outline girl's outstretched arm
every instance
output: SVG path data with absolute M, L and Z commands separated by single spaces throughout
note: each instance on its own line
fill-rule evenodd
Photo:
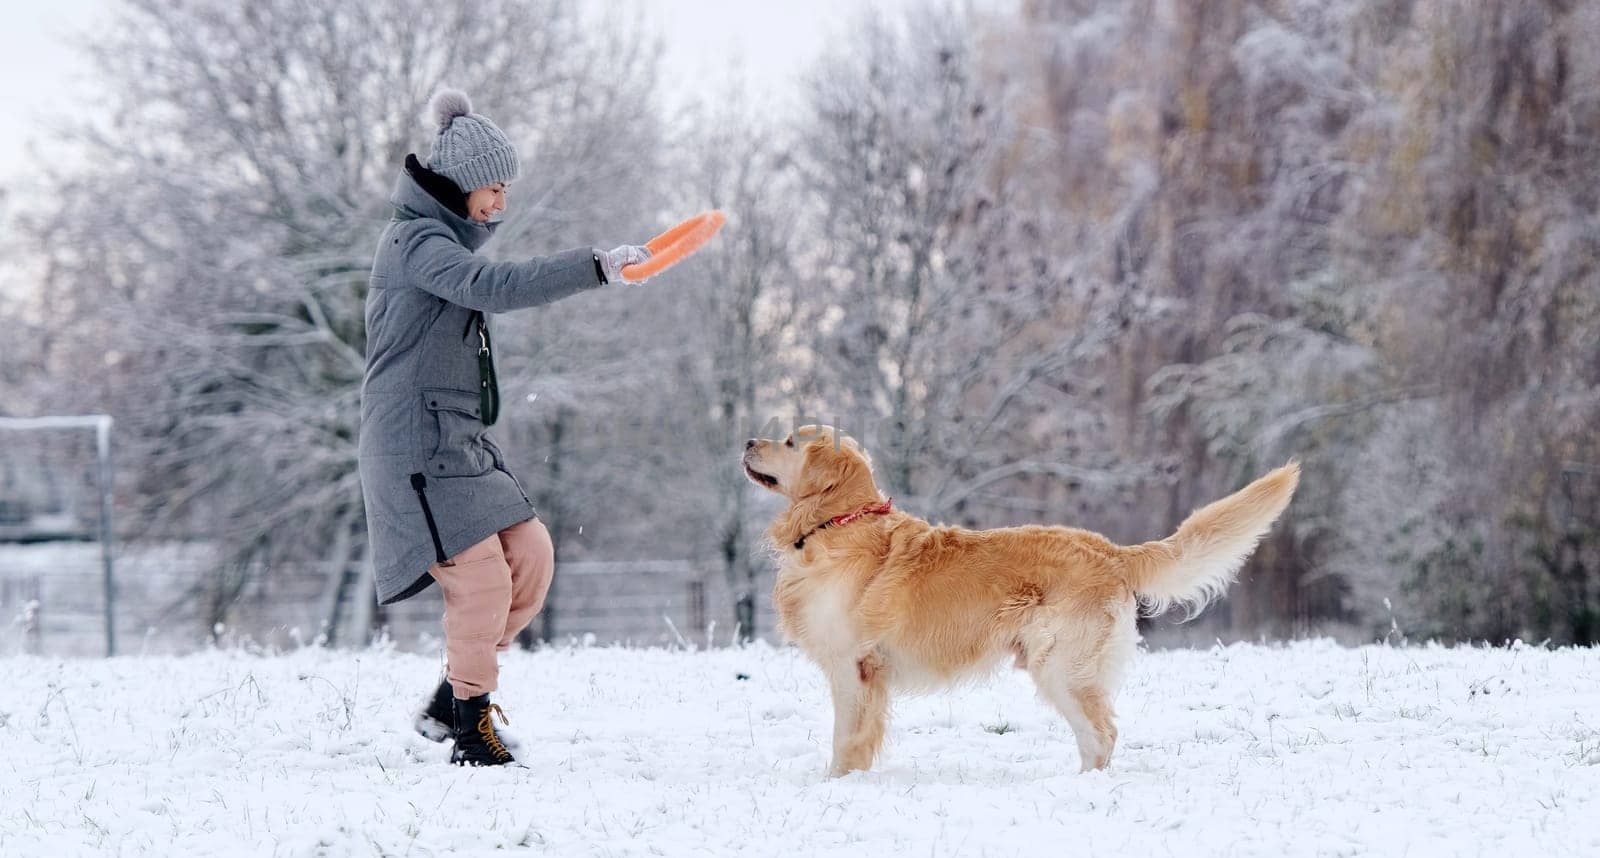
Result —
M 595 252 L 591 247 L 576 248 L 519 262 L 490 262 L 469 251 L 452 238 L 443 226 L 420 220 L 399 231 L 396 237 L 403 245 L 403 268 L 414 286 L 455 304 L 487 312 L 502 312 L 547 304 L 576 293 L 604 285 L 597 271 Z

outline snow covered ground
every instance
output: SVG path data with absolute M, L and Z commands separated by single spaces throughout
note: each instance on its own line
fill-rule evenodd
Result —
M 765 646 L 698 653 L 578 647 L 510 655 L 499 694 L 529 770 L 461 770 L 446 765 L 447 749 L 411 734 L 410 711 L 436 675 L 437 659 L 379 650 L 356 653 L 311 649 L 266 656 L 226 650 L 189 656 L 75 660 L 19 657 L 0 660 L 0 855 L 480 855 L 522 847 L 552 855 L 999 855 L 1447 855 L 1600 855 L 1600 650 L 1343 647 L 1316 640 L 1283 647 L 1245 645 L 1141 654 L 1119 702 L 1122 741 L 1109 771 L 1080 775 L 1069 732 L 1016 672 L 952 694 L 899 701 L 887 755 L 874 772 L 824 780 L 830 713 L 820 675 L 792 651 Z

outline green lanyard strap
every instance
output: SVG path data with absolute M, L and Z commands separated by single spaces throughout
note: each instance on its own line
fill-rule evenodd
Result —
M 500 402 L 489 337 L 485 320 L 481 312 L 476 312 L 477 328 L 480 341 L 480 348 L 478 352 L 478 364 L 480 379 L 480 403 L 481 419 L 484 425 L 492 425 L 497 421 Z

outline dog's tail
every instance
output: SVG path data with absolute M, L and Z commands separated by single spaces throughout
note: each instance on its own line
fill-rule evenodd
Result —
M 1294 460 L 1230 495 L 1194 511 L 1169 538 L 1123 548 L 1124 569 L 1129 583 L 1150 615 L 1161 614 L 1175 604 L 1184 604 L 1192 617 L 1223 592 L 1251 552 L 1289 502 L 1299 480 L 1299 466 Z

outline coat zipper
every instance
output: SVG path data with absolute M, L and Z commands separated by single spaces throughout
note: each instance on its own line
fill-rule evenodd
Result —
M 410 474 L 411 484 L 419 498 L 436 552 L 438 563 L 445 563 L 448 559 L 443 549 L 435 520 L 425 494 L 425 476 L 420 472 Z

